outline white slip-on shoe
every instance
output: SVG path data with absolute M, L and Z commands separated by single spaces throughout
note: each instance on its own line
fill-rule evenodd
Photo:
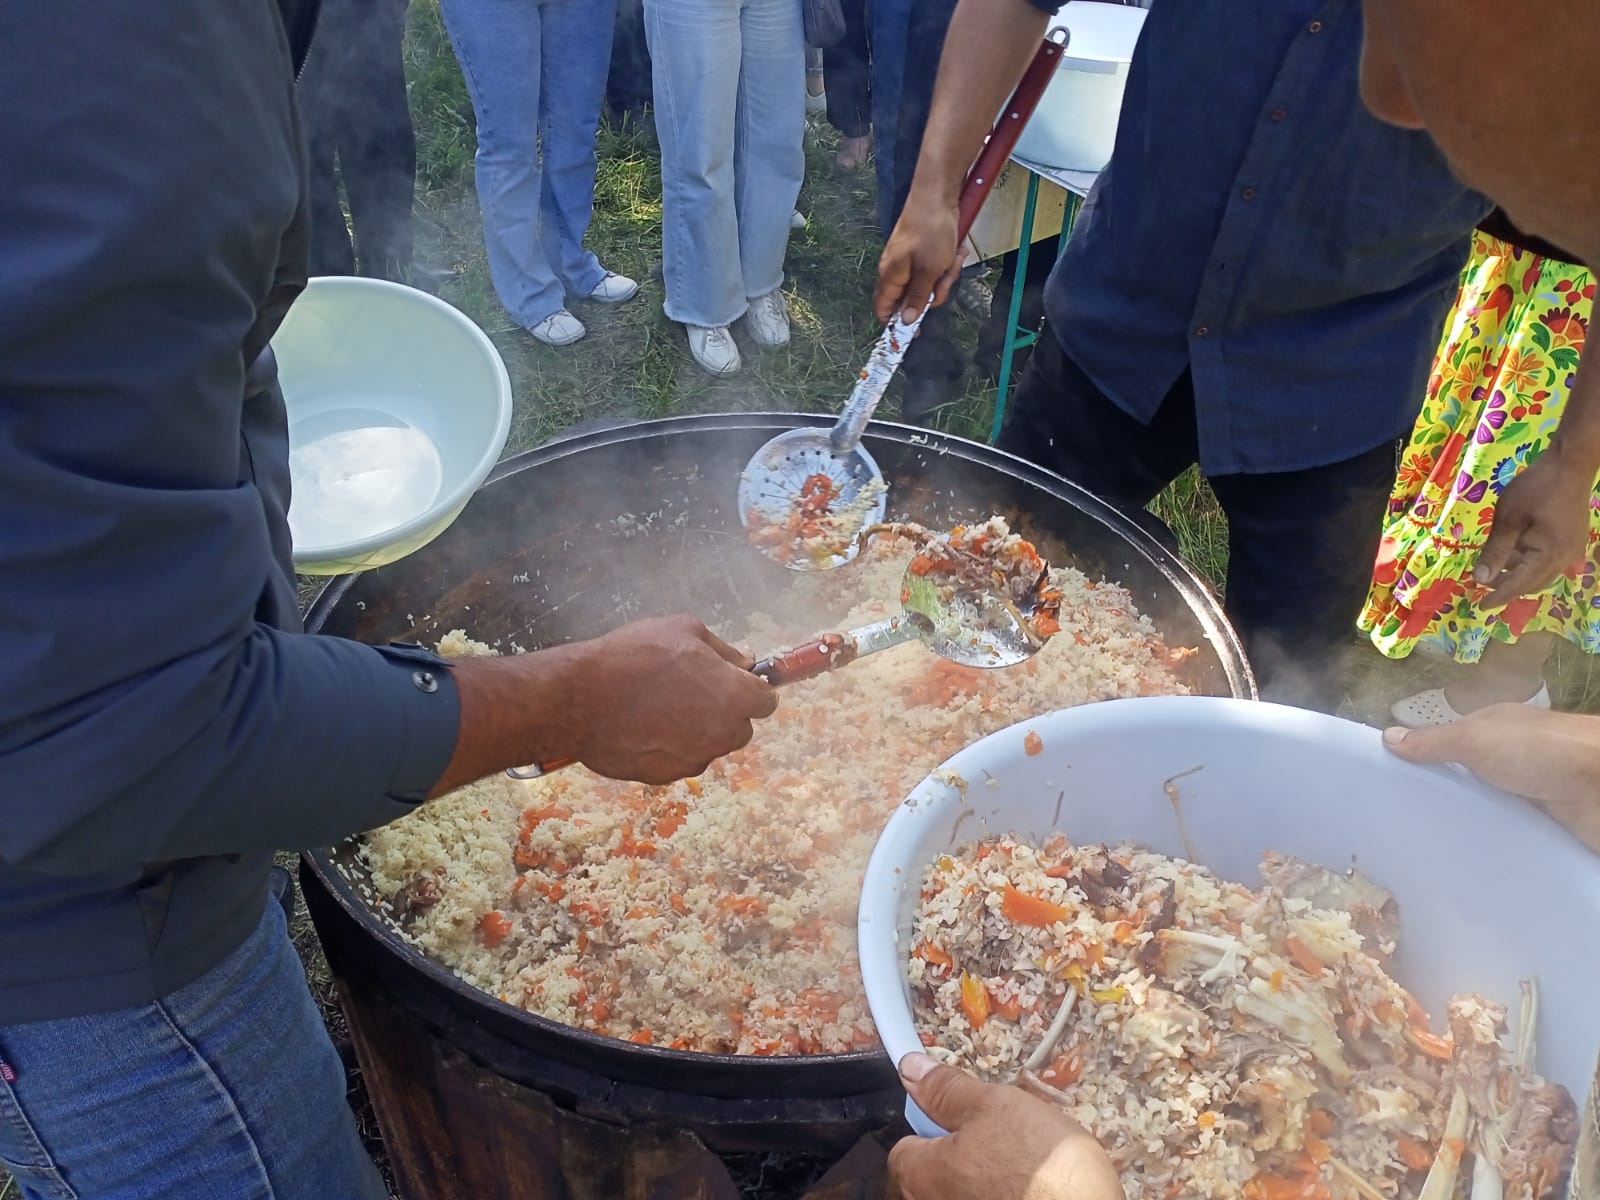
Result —
M 541 321 L 529 329 L 530 334 L 536 339 L 548 345 L 558 347 L 572 344 L 586 336 L 587 330 L 580 320 L 567 310 L 562 309 Z
M 807 218 L 798 210 L 794 210 L 790 219 L 790 227 L 791 231 L 797 231 L 806 229 L 808 224 Z
M 726 376 L 736 373 L 742 365 L 738 348 L 728 327 L 705 327 L 690 325 L 686 327 L 691 354 L 698 365 L 712 376 Z
M 1398 724 L 1409 729 L 1419 729 L 1451 724 L 1464 717 L 1449 702 L 1443 689 L 1430 689 L 1396 702 L 1391 708 L 1391 715 Z M 1542 686 L 1536 694 L 1523 703 L 1536 709 L 1549 709 L 1553 705 L 1547 686 Z
M 638 294 L 640 285 L 634 280 L 621 274 L 607 271 L 603 278 L 588 295 L 589 299 L 597 302 L 613 304 L 625 302 Z
M 765 295 L 751 300 L 745 317 L 746 327 L 753 341 L 764 347 L 775 348 L 787 345 L 790 339 L 790 323 L 784 298 L 780 290 L 775 289 Z

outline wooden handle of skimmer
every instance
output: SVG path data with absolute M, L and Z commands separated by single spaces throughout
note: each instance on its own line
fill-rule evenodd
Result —
M 979 211 L 1014 149 L 1024 127 L 1038 105 L 1055 72 L 1067 45 L 1067 38 L 1060 41 L 1045 39 L 1011 96 L 967 177 L 960 196 L 957 242 L 965 241 Z
M 857 654 L 856 643 L 840 634 L 831 632 L 795 648 L 758 660 L 751 671 L 774 686 L 780 686 L 816 677 L 853 660 Z

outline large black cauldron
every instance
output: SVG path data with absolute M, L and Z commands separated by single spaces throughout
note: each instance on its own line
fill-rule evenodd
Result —
M 330 583 L 307 614 L 310 630 L 370 641 L 433 641 L 455 626 L 531 649 L 597 634 L 634 617 L 689 610 L 714 626 L 749 611 L 783 612 L 798 591 L 794 577 L 745 545 L 734 501 L 738 472 L 758 445 L 784 428 L 825 421 L 791 414 L 743 414 L 675 418 L 587 434 L 524 453 L 501 464 L 451 529 L 407 560 Z M 579 1031 L 498 1001 L 461 981 L 405 944 L 360 897 L 360 867 L 343 847 L 306 855 L 307 900 L 336 971 L 359 971 L 399 999 L 436 1033 L 504 1078 L 551 1095 L 563 1106 L 620 1123 L 665 1121 L 694 1130 L 715 1150 L 837 1150 L 897 1115 L 902 1100 L 892 1068 L 881 1052 L 790 1058 L 717 1056 L 640 1046 Z M 864 441 L 889 480 L 889 515 L 943 527 L 1002 513 L 1049 558 L 1122 582 L 1171 643 L 1202 647 L 1188 665 L 1194 691 L 1253 697 L 1253 678 L 1216 598 L 1198 577 L 1125 515 L 1061 479 L 988 447 L 907 427 L 874 423 Z M 818 613 L 819 628 L 840 615 Z

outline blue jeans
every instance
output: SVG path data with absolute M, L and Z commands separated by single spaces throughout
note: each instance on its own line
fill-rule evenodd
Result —
M 247 941 L 203 977 L 149 1005 L 78 1018 L 0 1027 L 0 1124 L 0 1157 L 30 1200 L 384 1200 L 388 1192 L 363 1148 L 345 1100 L 346 1076 L 313 1004 L 279 904 L 273 902 Z
M 711 327 L 728 325 L 745 313 L 749 301 L 781 287 L 790 220 L 804 175 L 805 65 L 802 15 L 799 0 L 644 0 L 646 31 L 653 63 L 655 115 L 662 156 L 665 311 L 676 322 Z
M 566 306 L 567 295 L 586 297 L 606 274 L 595 255 L 582 246 L 592 214 L 596 169 L 595 145 L 611 50 L 617 0 L 441 0 L 442 16 L 464 74 L 477 121 L 476 182 L 491 278 L 501 302 L 520 325 L 530 328 Z
M 869 11 L 871 46 L 871 116 L 874 133 L 874 151 L 879 229 L 886 238 L 891 231 L 894 215 L 894 199 L 896 190 L 895 147 L 900 121 L 900 109 L 907 50 L 907 37 L 913 0 L 870 0 Z

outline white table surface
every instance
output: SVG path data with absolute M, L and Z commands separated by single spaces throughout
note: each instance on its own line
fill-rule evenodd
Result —
M 1098 171 L 1073 171 L 1044 165 L 1015 154 L 1010 156 L 1012 162 L 1060 187 L 1081 197 L 1086 197 L 1098 175 Z

